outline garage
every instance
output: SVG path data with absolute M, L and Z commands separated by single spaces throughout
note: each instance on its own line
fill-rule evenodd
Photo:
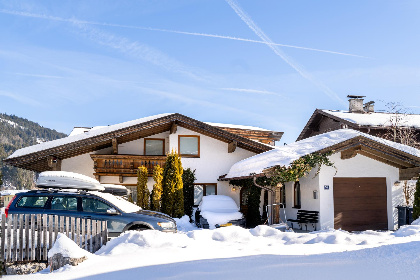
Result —
M 368 178 L 333 178 L 334 215 L 334 228 L 350 231 L 377 230 L 388 230 L 387 211 L 387 190 L 385 177 L 372 177 Z

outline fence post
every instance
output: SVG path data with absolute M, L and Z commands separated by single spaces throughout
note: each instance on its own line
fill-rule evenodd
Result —
M 85 245 L 86 241 L 86 237 L 85 235 L 86 231 L 85 224 L 86 220 L 85 218 L 81 218 L 81 243 L 80 247 L 83 248 L 87 245 Z
M 55 241 L 57 238 L 58 233 L 59 229 L 59 216 L 55 215 L 54 218 L 54 236 L 53 243 L 55 243 Z
M 24 260 L 30 261 L 29 248 L 29 227 L 30 229 L 29 221 L 30 215 L 26 214 L 25 215 L 25 255 Z
M 52 248 L 53 236 L 53 231 L 54 233 L 53 226 L 53 217 L 52 215 L 48 215 L 48 241 L 49 239 L 48 246 L 48 250 Z
M 1 262 L 4 262 L 5 258 L 5 244 L 6 226 L 6 219 L 5 214 L 2 214 L 1 228 L 2 232 L 1 239 Z
M 77 217 L 75 220 L 76 224 L 76 235 L 75 242 L 80 248 L 80 218 Z
M 7 221 L 7 243 L 7 261 L 11 261 L 11 257 L 12 251 L 11 252 L 12 244 L 12 229 L 11 231 L 12 225 L 12 214 L 9 214 Z
M 70 218 L 71 222 L 71 240 L 73 240 L 75 242 L 75 218 L 73 217 Z
M 12 261 L 17 261 L 17 235 L 18 231 L 17 230 L 19 214 L 14 214 L 13 217 L 13 251 L 13 256 Z
M 91 250 L 90 252 L 93 253 L 95 252 L 96 244 L 96 220 L 91 220 L 92 226 L 91 245 L 92 243 Z
M 42 260 L 47 260 L 47 215 L 45 214 L 43 214 L 43 255 Z
M 40 261 L 41 259 L 41 245 L 42 229 L 42 225 L 41 214 L 37 214 L 36 216 L 37 230 L 36 250 L 36 260 Z
M 35 215 L 31 215 L 30 217 L 31 223 L 31 241 L 30 260 L 35 260 L 35 243 L 36 245 L 35 238 L 36 238 L 35 235 L 36 230 L 35 221 Z
M 92 252 L 91 246 L 92 244 L 92 234 L 91 236 L 92 231 L 91 228 L 92 224 L 92 220 L 90 219 L 86 219 L 86 227 L 87 231 L 86 236 L 87 234 L 86 241 L 86 250 L 90 252 Z
M 23 219 L 24 214 L 20 214 L 22 215 L 19 215 L 19 227 L 18 225 L 19 231 L 19 248 L 18 246 L 19 252 L 17 260 L 19 261 L 23 261 L 23 248 L 24 250 L 23 241 L 23 226 L 24 228 Z M 17 229 L 16 230 L 17 232 Z

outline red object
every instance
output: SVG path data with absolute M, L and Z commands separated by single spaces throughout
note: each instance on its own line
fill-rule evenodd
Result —
M 11 204 L 16 197 L 16 195 L 15 195 L 8 204 L 6 208 L 5 209 L 5 215 L 7 219 L 8 216 L 9 208 Z

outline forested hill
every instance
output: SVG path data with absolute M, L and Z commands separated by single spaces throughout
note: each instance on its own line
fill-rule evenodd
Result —
M 18 168 L 8 166 L 3 164 L 2 160 L 11 154 L 16 150 L 20 148 L 29 146 L 43 142 L 66 137 L 67 135 L 48 128 L 43 127 L 36 123 L 13 115 L 1 114 L 0 112 L 0 169 L 3 176 L 2 180 L 3 184 L 2 189 L 7 188 L 27 189 L 34 185 L 34 174 L 35 173 Z

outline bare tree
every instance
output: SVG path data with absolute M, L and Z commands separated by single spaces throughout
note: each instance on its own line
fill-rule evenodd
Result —
M 410 115 L 407 109 L 398 102 L 390 102 L 386 103 L 387 111 L 389 114 L 389 121 L 385 124 L 386 128 L 385 133 L 381 137 L 388 140 L 410 146 L 416 148 L 420 149 L 420 143 L 418 139 L 418 133 L 415 128 L 410 123 Z M 415 182 L 411 181 L 402 181 L 402 187 L 404 195 L 405 204 L 408 206 L 413 204 L 413 198 L 415 190 Z
M 403 107 L 400 103 L 394 102 L 390 102 L 386 104 L 387 110 L 389 114 L 389 119 L 385 126 L 386 126 L 386 130 L 381 137 L 388 140 L 406 145 L 417 148 L 420 148 L 420 143 L 418 140 L 418 134 L 415 128 L 409 123 L 410 115 L 405 107 Z

